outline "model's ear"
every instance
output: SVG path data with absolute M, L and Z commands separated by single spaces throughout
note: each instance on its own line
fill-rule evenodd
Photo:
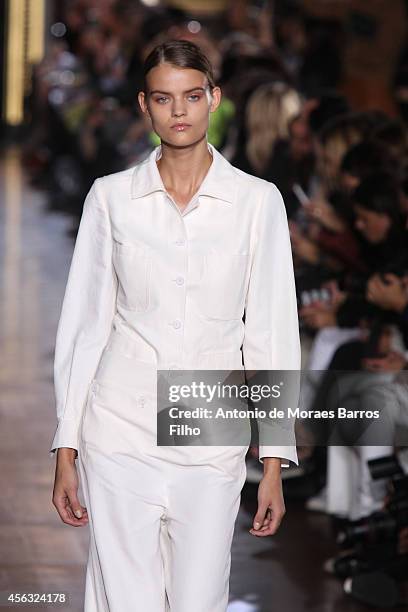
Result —
M 220 103 L 222 94 L 221 95 L 221 91 L 220 87 L 216 86 L 212 89 L 211 93 L 211 97 L 210 112 L 214 112 L 218 107 Z
M 144 91 L 140 91 L 138 94 L 138 99 L 139 105 L 143 113 L 148 114 L 146 115 L 150 116 L 148 108 L 146 102 L 146 98 L 145 93 Z

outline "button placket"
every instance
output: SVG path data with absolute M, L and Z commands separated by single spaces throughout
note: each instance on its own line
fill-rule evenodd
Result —
M 174 352 L 172 369 L 178 370 L 180 365 L 177 365 L 178 354 L 182 354 L 185 300 L 185 293 L 187 285 L 188 257 L 187 249 L 188 243 L 187 230 L 183 216 L 177 206 L 177 211 L 179 214 L 177 221 L 174 217 L 171 229 L 172 236 L 170 244 L 172 248 L 169 254 L 168 266 L 170 282 L 176 286 L 172 294 L 174 297 L 174 309 L 168 320 L 168 325 L 170 330 L 170 341 Z

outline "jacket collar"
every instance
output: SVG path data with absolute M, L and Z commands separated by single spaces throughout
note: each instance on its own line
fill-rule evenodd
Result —
M 212 163 L 200 187 L 197 192 L 198 196 L 203 195 L 212 197 L 222 201 L 232 203 L 234 194 L 235 178 L 233 167 L 213 145 L 207 143 L 208 148 L 213 157 Z M 142 197 L 157 191 L 166 191 L 159 171 L 156 162 L 161 156 L 161 145 L 157 145 L 145 160 L 135 166 L 132 176 L 131 185 L 131 198 L 137 198 Z

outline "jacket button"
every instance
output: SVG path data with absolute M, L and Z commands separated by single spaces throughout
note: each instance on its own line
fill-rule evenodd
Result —
M 175 280 L 178 286 L 179 285 L 183 285 L 184 282 L 184 278 L 182 277 L 177 277 Z
M 172 324 L 174 328 L 175 329 L 179 329 L 181 326 L 181 321 L 177 319 L 175 320 L 174 320 Z

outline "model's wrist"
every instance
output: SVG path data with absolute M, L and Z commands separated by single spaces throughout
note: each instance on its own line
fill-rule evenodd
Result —
M 281 458 L 277 457 L 264 457 L 263 460 L 264 471 L 264 475 L 273 475 L 280 474 L 281 466 Z
M 78 454 L 76 449 L 68 447 L 62 447 L 57 449 L 57 459 L 61 461 L 66 462 L 75 463 L 75 459 L 77 458 Z

